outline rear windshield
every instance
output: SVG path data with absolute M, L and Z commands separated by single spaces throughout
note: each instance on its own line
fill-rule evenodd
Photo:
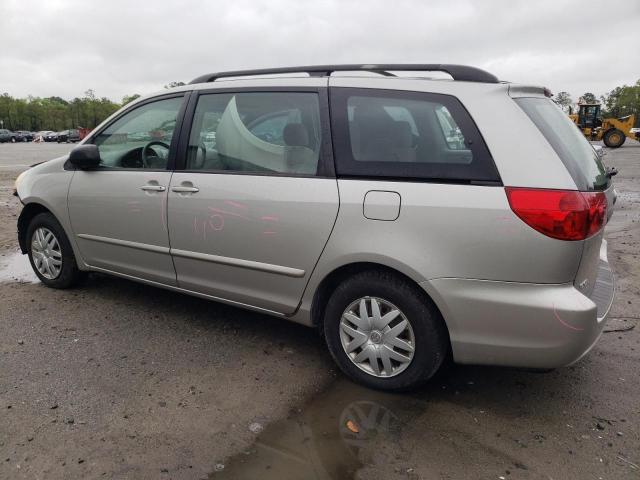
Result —
M 605 190 L 609 183 L 604 166 L 592 146 L 572 121 L 548 98 L 515 98 L 516 103 L 521 107 L 541 132 L 558 155 L 575 182 L 578 189 L 583 191 L 596 190 Z

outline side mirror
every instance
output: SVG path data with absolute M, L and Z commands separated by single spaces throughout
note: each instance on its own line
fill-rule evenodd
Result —
M 90 169 L 98 167 L 100 163 L 100 154 L 97 146 L 92 144 L 87 144 L 83 145 L 80 145 L 74 148 L 70 153 L 69 158 L 69 162 L 77 168 L 82 169 Z

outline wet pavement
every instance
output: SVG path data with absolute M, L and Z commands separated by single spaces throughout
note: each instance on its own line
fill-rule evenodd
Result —
M 587 378 L 592 367 L 570 367 L 563 372 L 537 373 L 513 370 L 461 366 L 452 368 L 444 381 L 436 382 L 421 393 L 398 395 L 370 391 L 339 379 L 300 410 L 293 410 L 288 417 L 270 425 L 258 437 L 253 445 L 215 468 L 209 479 L 345 479 L 520 478 L 524 479 L 577 478 L 636 478 L 640 471 L 637 462 L 637 448 L 628 447 L 638 443 L 637 418 L 629 417 L 624 408 L 604 407 L 606 394 L 599 398 L 585 393 L 590 388 L 612 388 L 615 384 L 618 394 L 637 388 L 632 371 L 627 378 L 604 379 L 600 382 L 592 382 Z M 636 406 L 626 406 L 637 415 Z
M 31 165 L 64 155 L 70 151 L 76 144 L 56 143 L 30 143 L 0 143 L 0 172 L 5 171 L 23 171 Z
M 610 260 L 616 273 L 617 292 L 607 329 L 591 353 L 575 365 L 546 373 L 488 367 L 452 366 L 420 392 L 399 395 L 378 392 L 354 385 L 336 371 L 323 343 L 314 331 L 269 317 L 101 275 L 92 275 L 81 287 L 68 291 L 51 290 L 33 282 L 26 257 L 18 254 L 14 236 L 17 205 L 11 197 L 0 202 L 0 288 L 0 478 L 19 478 L 302 479 L 640 479 L 640 162 L 640 144 L 631 143 L 605 157 L 608 164 L 617 167 L 618 210 L 607 227 Z M 0 175 L 0 191 L 8 191 L 16 169 Z
M 37 283 L 39 281 L 32 268 L 26 255 L 22 255 L 21 252 L 13 252 L 11 253 L 0 256 L 0 283 L 13 282 L 24 282 Z

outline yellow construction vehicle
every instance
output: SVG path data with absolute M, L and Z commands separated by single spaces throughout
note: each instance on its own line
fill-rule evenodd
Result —
M 603 119 L 601 115 L 601 105 L 592 103 L 591 104 L 583 103 L 578 105 L 579 108 L 576 114 L 569 113 L 569 116 L 572 120 L 581 130 L 586 137 L 591 140 L 602 140 L 607 147 L 613 148 L 617 148 L 623 145 L 627 137 L 640 141 L 640 132 L 630 132 L 635 123 L 635 115 L 629 115 L 618 119 L 614 118 L 607 118 Z

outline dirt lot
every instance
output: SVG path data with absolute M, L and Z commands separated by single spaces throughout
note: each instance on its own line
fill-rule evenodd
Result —
M 337 373 L 321 340 L 312 330 L 265 316 L 105 276 L 93 274 L 83 286 L 71 291 L 53 291 L 29 280 L 24 257 L 16 257 L 15 224 L 18 204 L 10 194 L 13 180 L 23 166 L 64 152 L 65 145 L 0 144 L 0 277 L 0 375 L 0 478 L 123 478 L 197 479 L 201 478 L 348 479 L 640 479 L 640 326 L 640 302 L 640 143 L 630 143 L 608 154 L 605 161 L 621 170 L 615 181 L 620 195 L 617 212 L 607 228 L 610 260 L 616 271 L 618 287 L 609 327 L 626 331 L 605 333 L 590 355 L 576 365 L 545 374 L 506 369 L 457 366 L 422 392 L 410 395 L 387 395 L 354 386 Z M 13 280 L 5 268 L 8 262 L 19 274 L 20 281 Z

